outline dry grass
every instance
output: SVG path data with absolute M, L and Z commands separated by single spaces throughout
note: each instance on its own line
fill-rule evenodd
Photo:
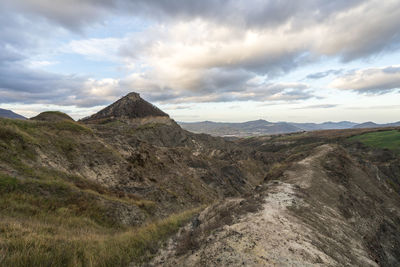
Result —
M 82 227 L 76 227 L 76 222 L 72 223 L 75 227 L 66 227 L 67 223 L 62 226 L 42 220 L 30 220 L 14 218 L 1 218 L 0 223 L 0 266 L 120 266 L 127 266 L 130 262 L 141 263 L 148 261 L 157 250 L 161 243 L 200 210 L 194 209 L 177 214 L 172 215 L 165 219 L 141 227 L 122 230 L 109 229 L 85 224 L 84 220 L 80 221 Z M 68 221 L 75 219 L 64 218 Z
M 0 266 L 126 266 L 132 261 L 140 263 L 146 261 L 154 254 L 161 242 L 173 233 L 195 213 L 197 209 L 192 210 L 173 215 L 165 219 L 139 227 L 130 227 L 121 225 L 109 211 L 108 202 L 119 203 L 123 205 L 134 205 L 144 210 L 155 208 L 155 203 L 130 194 L 121 195 L 101 186 L 74 176 L 57 171 L 44 168 L 32 168 L 20 162 L 18 166 L 19 173 L 23 174 L 23 178 L 17 178 L 0 171 Z

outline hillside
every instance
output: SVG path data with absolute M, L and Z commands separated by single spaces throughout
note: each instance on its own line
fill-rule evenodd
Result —
M 391 134 L 375 129 L 358 129 L 306 132 L 294 134 L 255 137 L 229 141 L 223 138 L 188 132 L 136 94 L 130 94 L 89 118 L 75 123 L 68 115 L 58 112 L 45 112 L 29 120 L 0 119 L 0 266 L 142 266 L 147 264 L 158 266 L 236 266 L 249 265 L 282 263 L 282 256 L 297 264 L 366 265 L 397 266 L 400 262 L 400 178 L 400 157 L 392 147 L 372 146 L 362 139 L 364 134 L 383 133 L 384 144 L 396 139 L 398 128 L 391 128 Z M 260 122 L 251 122 L 247 126 L 249 130 Z
M 324 131 L 266 138 L 261 137 L 239 140 L 240 144 L 252 147 L 258 147 L 257 152 L 268 152 L 277 155 L 287 150 L 288 158 L 280 160 L 271 167 L 265 177 L 265 183 L 258 187 L 252 196 L 228 199 L 206 209 L 197 216 L 195 222 L 187 225 L 174 237 L 169 240 L 168 244 L 152 261 L 148 266 L 398 266 L 400 262 L 400 224 L 399 193 L 400 157 L 389 150 L 373 149 L 351 140 L 350 136 L 357 136 L 363 132 L 345 131 Z
M 241 148 L 234 143 L 204 135 L 197 135 L 184 131 L 177 124 L 149 121 L 141 119 L 140 124 L 133 124 L 124 116 L 97 123 L 84 124 L 70 120 L 60 113 L 51 112 L 42 114 L 32 120 L 0 119 L 0 211 L 1 265 L 10 266 L 52 266 L 84 264 L 91 261 L 94 266 L 117 266 L 126 265 L 132 260 L 140 262 L 151 255 L 140 251 L 154 251 L 159 241 L 175 230 L 199 208 L 217 200 L 250 192 L 262 179 L 267 167 L 251 155 L 251 150 Z M 138 237 L 137 231 L 144 234 Z
M 19 119 L 27 119 L 23 116 L 18 114 L 13 112 L 14 111 L 3 109 L 0 108 L 0 118 L 4 118 Z

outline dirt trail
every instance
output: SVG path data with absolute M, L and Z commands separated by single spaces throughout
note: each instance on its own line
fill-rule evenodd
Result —
M 177 255 L 177 241 L 172 239 L 166 249 L 162 251 L 149 266 L 316 266 L 378 266 L 371 258 L 365 246 L 361 235 L 356 231 L 351 223 L 343 219 L 338 209 L 331 200 L 339 194 L 343 187 L 333 183 L 326 174 L 323 164 L 328 154 L 338 148 L 332 145 L 323 145 L 316 148 L 310 156 L 294 164 L 285 172 L 280 180 L 270 181 L 267 185 L 262 209 L 254 213 L 248 213 L 239 217 L 233 224 L 223 226 L 204 237 L 200 246 L 181 255 Z
M 283 180 L 288 183 L 297 185 L 303 188 L 309 188 L 314 177 L 320 174 L 321 170 L 321 160 L 330 152 L 335 149 L 330 145 L 321 145 L 315 149 L 314 153 L 308 157 L 294 164 L 289 170 L 285 171 Z

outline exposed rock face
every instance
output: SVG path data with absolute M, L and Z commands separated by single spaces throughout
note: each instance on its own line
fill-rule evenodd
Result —
M 87 122 L 91 123 L 100 122 L 107 120 L 120 119 L 134 119 L 150 117 L 165 117 L 169 118 L 169 115 L 165 113 L 155 106 L 148 102 L 142 99 L 138 93 L 131 92 L 127 95 L 114 103 L 95 114 L 87 118 L 82 119 L 83 122 Z

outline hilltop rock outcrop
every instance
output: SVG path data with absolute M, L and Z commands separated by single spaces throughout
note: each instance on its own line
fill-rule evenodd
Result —
M 101 123 L 106 121 L 115 120 L 121 120 L 142 119 L 152 117 L 160 117 L 164 119 L 170 120 L 169 115 L 164 112 L 155 106 L 141 98 L 138 93 L 132 92 L 120 99 L 114 103 L 101 110 L 95 114 L 89 117 L 82 119 L 83 122 L 88 123 Z

